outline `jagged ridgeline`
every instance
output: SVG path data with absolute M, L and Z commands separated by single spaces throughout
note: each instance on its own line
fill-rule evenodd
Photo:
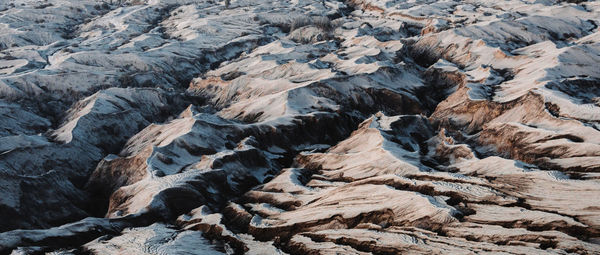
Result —
M 296 0 L 292 1 L 200 0 L 16 0 L 0 2 L 0 254 L 495 254 L 600 254 L 600 1 L 454 1 Z

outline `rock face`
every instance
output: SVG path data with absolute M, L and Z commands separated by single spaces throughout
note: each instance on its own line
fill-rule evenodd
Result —
M 0 254 L 441 254 L 600 254 L 600 3 L 593 1 L 371 1 L 233 1 L 167 0 L 129 1 L 19 0 L 0 4 L 0 219 L 0 240 Z

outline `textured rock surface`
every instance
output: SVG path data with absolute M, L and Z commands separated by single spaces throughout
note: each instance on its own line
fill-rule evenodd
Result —
M 0 240 L 0 254 L 238 254 L 600 254 L 600 16 L 599 1 L 419 1 L 358 0 L 346 1 L 233 1 L 169 0 L 132 1 L 17 0 L 0 3 L 0 219 Z

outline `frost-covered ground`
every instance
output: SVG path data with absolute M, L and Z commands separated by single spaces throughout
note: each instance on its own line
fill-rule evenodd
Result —
M 600 254 L 600 1 L 451 1 L 333 0 L 229 1 L 173 0 L 44 0 L 0 0 L 0 254 L 403 254 Z

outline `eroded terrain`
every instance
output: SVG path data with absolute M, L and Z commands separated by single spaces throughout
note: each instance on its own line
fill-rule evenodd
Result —
M 376 0 L 325 1 L 304 0 L 219 2 L 194 0 L 103 1 L 84 0 L 16 0 L 0 3 L 0 195 L 0 254 L 374 254 L 600 254 L 600 1 L 406 1 Z

